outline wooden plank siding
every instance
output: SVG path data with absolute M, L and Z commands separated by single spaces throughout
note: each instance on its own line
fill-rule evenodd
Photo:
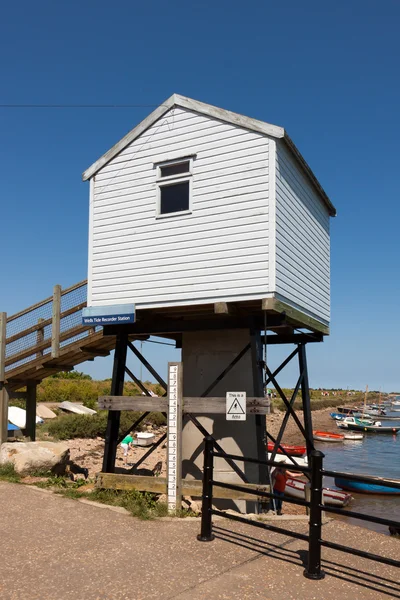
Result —
M 275 258 L 276 262 L 275 279 L 275 287 L 276 297 L 309 315 L 328 326 L 330 317 L 330 258 L 329 213 L 313 186 L 281 141 L 276 140 L 276 175 L 275 179 L 276 195 L 276 203 Z
M 169 111 L 100 170 L 94 177 L 89 249 L 91 270 L 89 276 L 88 305 L 116 304 L 125 300 L 135 301 L 137 308 L 153 308 L 172 305 L 261 298 L 268 292 L 269 154 L 270 139 L 265 135 L 186 109 L 175 107 Z M 156 218 L 156 170 L 153 163 L 193 156 L 192 213 Z

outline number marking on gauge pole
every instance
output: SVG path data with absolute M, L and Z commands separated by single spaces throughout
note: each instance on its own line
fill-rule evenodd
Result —
M 171 363 L 168 363 L 168 424 L 167 447 L 167 493 L 168 511 L 173 512 L 180 509 L 181 505 L 181 476 L 182 450 L 181 446 L 182 434 L 182 363 Z

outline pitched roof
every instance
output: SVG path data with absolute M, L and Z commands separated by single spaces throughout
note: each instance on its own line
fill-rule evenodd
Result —
M 309 166 L 287 133 L 284 128 L 226 110 L 176 94 L 173 94 L 118 142 L 83 173 L 82 177 L 85 182 L 95 175 L 99 170 L 150 127 L 173 107 L 178 106 L 237 126 L 279 139 L 283 140 L 317 190 L 325 204 L 331 216 L 336 216 L 336 210 Z

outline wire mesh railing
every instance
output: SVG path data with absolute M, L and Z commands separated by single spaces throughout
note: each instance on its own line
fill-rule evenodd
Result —
M 57 329 L 56 336 L 58 349 L 64 349 L 79 340 L 85 338 L 92 333 L 91 329 L 82 325 L 81 314 L 82 309 L 87 305 L 87 281 L 84 280 L 64 290 L 35 304 L 22 311 L 6 318 L 6 332 L 3 352 L 4 370 L 6 374 L 17 368 L 45 357 L 52 353 L 52 345 L 54 351 L 54 324 L 57 323 Z

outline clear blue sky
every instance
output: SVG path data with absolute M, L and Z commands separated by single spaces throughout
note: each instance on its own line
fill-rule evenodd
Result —
M 399 238 L 400 205 L 399 182 L 400 95 L 399 72 L 400 44 L 400 3 L 396 0 L 354 0 L 331 2 L 289 0 L 279 3 L 268 0 L 251 1 L 146 2 L 90 0 L 65 2 L 21 0 L 3 5 L 0 26 L 0 102 L 8 104 L 126 104 L 157 105 L 175 92 L 285 127 L 296 143 L 339 211 L 332 223 L 332 336 L 323 344 L 309 350 L 311 386 L 336 386 L 400 389 L 399 346 L 400 325 Z M 56 282 L 65 287 L 87 277 L 88 184 L 81 181 L 81 173 L 153 109 L 142 107 L 126 109 L 34 109 L 0 108 L 2 270 L 0 309 L 13 313 L 50 294 Z M 144 353 L 163 372 L 168 348 L 147 344 Z M 84 368 L 97 378 L 111 376 L 110 359 L 97 359 Z M 282 384 L 293 384 L 289 371 Z

